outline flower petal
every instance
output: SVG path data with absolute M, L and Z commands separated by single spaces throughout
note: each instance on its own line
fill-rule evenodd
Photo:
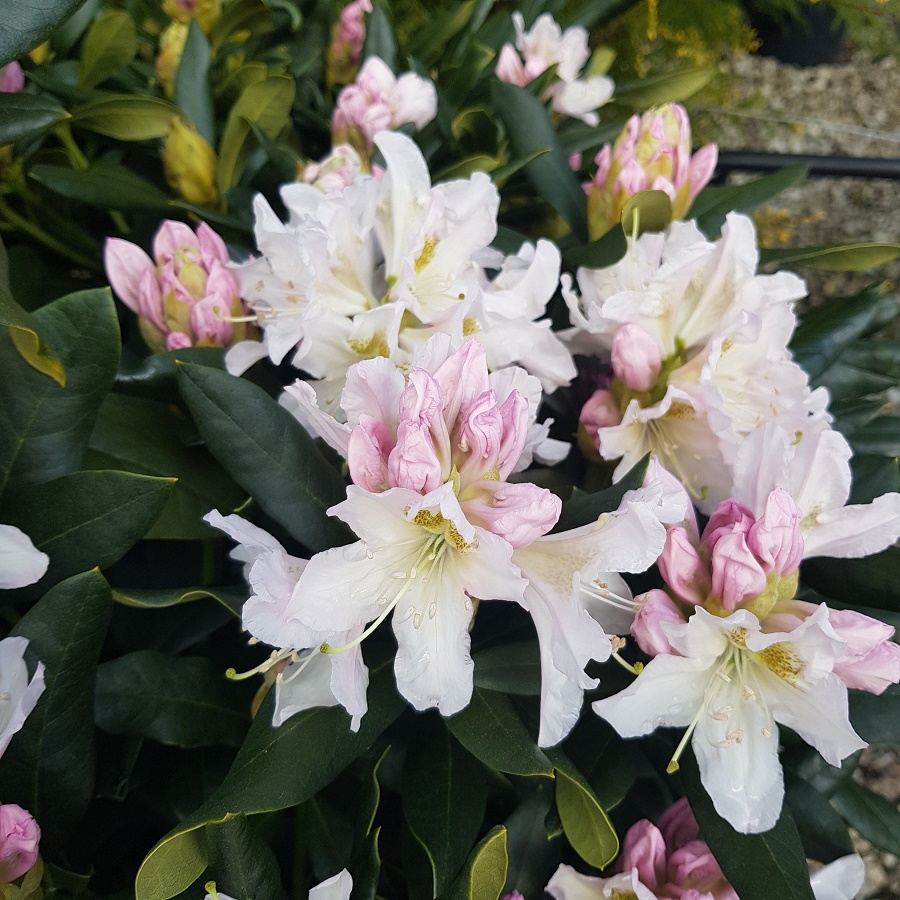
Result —
M 40 581 L 49 566 L 49 556 L 37 549 L 27 535 L 15 526 L 7 525 L 0 525 L 0 589 L 10 589 L 22 587 Z

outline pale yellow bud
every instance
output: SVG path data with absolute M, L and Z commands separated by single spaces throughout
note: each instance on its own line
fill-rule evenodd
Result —
M 171 19 L 182 24 L 189 24 L 191 18 L 196 18 L 199 24 L 205 33 L 209 32 L 220 16 L 222 4 L 220 0 L 163 0 L 162 6 L 163 10 Z
M 200 134 L 187 122 L 179 118 L 174 118 L 163 147 L 163 162 L 167 183 L 182 197 L 190 203 L 206 206 L 214 206 L 219 198 L 216 182 L 217 157 L 214 150 Z
M 155 65 L 157 77 L 167 96 L 171 99 L 174 92 L 174 82 L 181 59 L 188 34 L 188 25 L 173 20 L 164 30 L 160 38 L 158 54 Z
M 46 41 L 30 51 L 29 56 L 34 63 L 39 65 L 44 62 L 49 54 L 50 48 L 50 43 Z

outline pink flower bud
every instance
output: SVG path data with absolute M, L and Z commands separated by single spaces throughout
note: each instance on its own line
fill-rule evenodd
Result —
M 637 868 L 640 882 L 646 887 L 654 891 L 664 883 L 666 872 L 666 848 L 664 839 L 659 829 L 648 820 L 642 819 L 631 826 L 624 836 L 621 855 L 616 863 L 616 871 L 627 872 Z
M 412 72 L 408 72 L 399 77 L 390 98 L 391 121 L 392 127 L 412 122 L 419 131 L 435 118 L 437 111 L 437 94 L 433 83 Z
M 750 528 L 747 535 L 747 543 L 766 573 L 776 572 L 780 575 L 788 575 L 797 570 L 803 557 L 804 543 L 800 528 L 800 521 L 802 514 L 791 496 L 781 488 L 777 488 L 768 495 L 763 515 Z
M 668 860 L 667 871 L 667 887 L 670 892 L 673 887 L 697 892 L 702 895 L 714 897 L 718 900 L 737 899 L 737 895 L 728 883 L 707 844 L 699 840 L 694 840 L 672 853 Z M 679 892 L 676 896 L 685 896 Z
M 699 833 L 699 827 L 687 799 L 681 798 L 666 809 L 658 820 L 657 825 L 664 838 L 667 850 L 670 855 L 696 838 Z
M 348 442 L 347 459 L 349 472 L 352 482 L 371 492 L 381 492 L 391 486 L 388 471 L 388 459 L 395 446 L 395 440 L 383 422 L 370 416 L 363 414 L 351 432 Z
M 23 90 L 25 83 L 24 72 L 19 62 L 13 61 L 0 69 L 0 93 L 17 93 Z
M 503 423 L 501 414 L 496 404 L 496 396 L 492 389 L 484 392 L 471 403 L 461 412 L 458 423 L 458 448 L 461 453 L 453 455 L 458 469 L 464 480 L 479 480 L 488 476 L 497 463 L 503 434 Z
M 711 554 L 718 540 L 726 534 L 730 534 L 735 532 L 748 533 L 755 520 L 751 511 L 737 500 L 728 499 L 721 502 L 709 520 L 700 539 L 705 542 Z
M 847 687 L 865 690 L 880 695 L 889 685 L 900 681 L 900 647 L 892 641 L 894 630 L 891 626 L 852 610 L 829 610 L 829 622 L 837 634 L 847 642 L 834 666 L 834 671 Z
M 654 589 L 634 599 L 639 605 L 631 626 L 631 633 L 642 651 L 650 655 L 671 654 L 675 653 L 663 628 L 663 623 L 684 624 L 685 618 L 675 603 L 664 590 Z
M 521 457 L 527 438 L 529 419 L 528 401 L 518 390 L 512 390 L 499 409 L 502 425 L 502 433 L 497 462 L 499 478 L 503 480 L 512 472 Z
M 0 883 L 6 884 L 11 882 L 28 872 L 37 861 L 41 830 L 30 813 L 15 804 L 2 804 L 0 808 Z
M 735 610 L 742 601 L 751 599 L 762 593 L 765 589 L 767 581 L 766 574 L 747 545 L 745 534 L 739 530 L 719 537 L 711 554 L 712 588 L 713 595 L 720 597 L 723 607 L 729 611 Z
M 584 405 L 579 416 L 579 421 L 585 428 L 589 436 L 599 444 L 597 437 L 598 429 L 617 425 L 621 422 L 622 416 L 618 404 L 612 394 L 608 390 L 599 389 L 593 394 Z
M 497 78 L 501 81 L 514 84 L 521 87 L 527 84 L 528 80 L 523 67 L 521 59 L 512 44 L 505 44 L 501 49 L 495 71 Z
M 711 580 L 709 570 L 693 545 L 686 530 L 680 526 L 667 530 L 666 541 L 663 552 L 658 561 L 660 572 L 668 585 L 679 598 L 691 604 L 702 604 L 709 595 L 711 588 Z
M 626 324 L 617 330 L 613 339 L 611 355 L 612 365 L 616 376 L 630 389 L 641 392 L 650 390 L 656 383 L 661 368 L 662 358 L 658 343 L 645 329 L 635 324 Z

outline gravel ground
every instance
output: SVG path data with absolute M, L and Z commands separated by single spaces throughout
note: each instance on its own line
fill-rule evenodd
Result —
M 856 53 L 844 64 L 798 69 L 767 58 L 739 55 L 722 66 L 732 95 L 724 104 L 700 100 L 691 109 L 696 136 L 695 145 L 714 139 L 722 148 L 764 150 L 781 152 L 882 157 L 900 157 L 900 57 L 875 60 Z M 781 194 L 755 216 L 763 245 L 803 246 L 868 240 L 900 241 L 900 180 L 868 180 L 853 178 L 823 178 L 810 180 Z M 808 280 L 812 304 L 819 298 L 850 295 L 875 280 L 900 281 L 900 259 L 876 270 L 856 273 L 819 272 L 798 267 L 797 271 Z M 866 862 L 867 878 L 858 900 L 896 900 L 900 895 L 900 859 L 875 848 L 854 833 L 856 848 Z M 866 749 L 855 777 L 866 786 L 900 805 L 900 748 L 880 746 Z
M 692 110 L 698 141 L 715 140 L 724 148 L 819 154 L 883 157 L 900 157 L 900 57 L 877 60 L 858 54 L 845 64 L 798 69 L 769 58 L 739 55 L 722 66 L 732 94 L 726 103 L 699 101 Z M 900 241 L 900 180 L 841 178 L 815 178 L 782 193 L 756 215 L 762 244 L 801 246 L 869 240 Z M 900 259 L 878 269 L 854 273 L 819 272 L 799 267 L 798 272 L 808 280 L 811 299 L 853 294 L 874 280 L 900 281 Z

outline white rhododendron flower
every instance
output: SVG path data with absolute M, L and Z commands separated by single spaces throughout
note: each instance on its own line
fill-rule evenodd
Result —
M 0 685 L 2 689 L 0 696 L 0 757 L 5 752 L 14 735 L 19 731 L 39 700 L 45 688 L 43 664 L 39 662 L 30 682 L 28 676 L 28 669 L 23 655 L 30 641 L 23 637 L 14 636 L 0 640 Z
M 772 419 L 792 433 L 822 427 L 826 420 L 824 391 L 810 392 L 807 375 L 792 361 L 787 345 L 795 321 L 789 304 L 806 293 L 802 280 L 788 273 L 766 276 L 756 274 L 758 255 L 753 222 L 745 216 L 729 214 L 720 240 L 710 244 L 693 223 L 673 222 L 664 233 L 647 233 L 630 243 L 625 259 L 603 270 L 578 269 L 579 299 L 565 282 L 564 291 L 574 327 L 567 336 L 575 353 L 610 355 L 613 381 L 589 401 L 593 411 L 581 418 L 602 457 L 620 461 L 615 476 L 620 477 L 648 452 L 655 452 L 663 465 L 682 481 L 696 503 L 707 513 L 729 494 L 730 478 L 728 468 L 743 437 Z
M 587 30 L 580 26 L 573 26 L 563 31 L 550 14 L 540 14 L 529 31 L 525 30 L 524 18 L 520 12 L 514 12 L 512 17 L 516 33 L 516 47 L 506 43 L 501 49 L 495 71 L 500 80 L 523 87 L 551 67 L 556 65 L 556 79 L 546 90 L 544 99 L 551 99 L 554 111 L 579 119 L 589 125 L 595 126 L 600 122 L 596 110 L 610 101 L 614 91 L 614 82 L 602 74 L 578 78 L 590 58 Z
M 26 586 L 40 580 L 48 569 L 49 557 L 36 548 L 28 536 L 15 526 L 0 524 L 0 589 L 12 589 Z
M 343 189 L 325 193 L 308 184 L 285 185 L 280 193 L 290 216 L 283 224 L 262 197 L 255 198 L 255 235 L 262 256 L 234 269 L 242 293 L 264 329 L 262 342 L 243 342 L 228 352 L 227 366 L 236 375 L 266 355 L 278 364 L 286 358 L 312 376 L 323 407 L 335 410 L 349 367 L 362 360 L 382 356 L 407 366 L 419 345 L 436 332 L 450 335 L 456 348 L 470 335 L 484 345 L 492 369 L 518 363 L 533 371 L 547 391 L 568 383 L 576 374 L 569 352 L 551 330 L 549 320 L 540 320 L 559 282 L 560 253 L 549 240 L 523 246 L 516 255 L 505 257 L 488 248 L 497 234 L 498 191 L 486 174 L 477 172 L 467 179 L 432 185 L 425 160 L 415 144 L 404 135 L 386 132 L 375 137 L 388 167 L 381 179 L 361 174 Z
M 346 868 L 337 874 L 315 886 L 309 892 L 309 900 L 349 900 L 353 884 L 352 877 Z
M 740 832 L 755 833 L 773 828 L 781 809 L 784 789 L 778 750 L 778 722 L 791 728 L 836 766 L 849 754 L 866 746 L 849 723 L 847 688 L 834 671 L 843 642 L 828 622 L 828 609 L 824 606 L 789 633 L 763 632 L 756 616 L 743 608 L 723 618 L 698 607 L 686 624 L 663 624 L 663 628 L 675 653 L 657 655 L 626 690 L 594 703 L 593 708 L 625 737 L 644 735 L 661 726 L 687 728 L 670 768 L 677 769 L 677 757 L 689 738 L 699 763 L 702 781 L 719 814 Z

